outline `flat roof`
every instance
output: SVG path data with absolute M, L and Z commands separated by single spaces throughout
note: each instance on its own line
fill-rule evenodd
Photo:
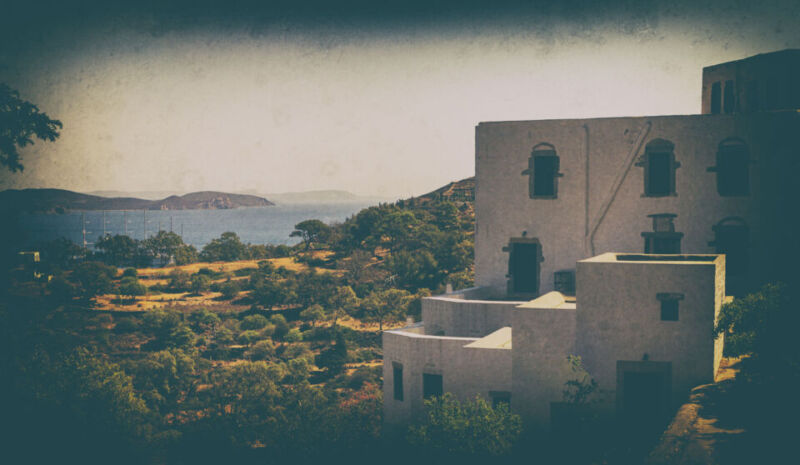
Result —
M 466 348 L 498 349 L 512 349 L 512 328 L 508 326 L 499 329 L 480 339 L 464 346 Z
M 661 263 L 684 264 L 713 263 L 723 255 L 715 254 L 649 254 L 627 253 L 616 253 L 608 252 L 583 260 L 579 262 L 623 263 Z
M 515 307 L 521 309 L 576 309 L 576 303 L 574 298 L 569 301 L 567 299 L 564 295 L 557 291 L 551 291 L 535 299 Z

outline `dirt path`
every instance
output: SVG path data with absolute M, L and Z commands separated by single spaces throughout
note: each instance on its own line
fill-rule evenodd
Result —
M 739 359 L 726 359 L 722 361 L 715 383 L 699 386 L 693 389 L 688 402 L 681 407 L 656 447 L 651 452 L 646 462 L 647 465 L 676 465 L 723 464 L 731 462 L 724 460 L 720 449 L 733 442 L 740 441 L 746 430 L 721 423 L 713 407 L 725 396 L 732 385 L 738 370 Z

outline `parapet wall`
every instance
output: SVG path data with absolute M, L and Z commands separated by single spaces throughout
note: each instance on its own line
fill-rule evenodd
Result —
M 425 324 L 425 334 L 443 336 L 466 337 L 482 337 L 505 326 L 509 326 L 511 322 L 511 314 L 514 308 L 525 302 L 517 301 L 487 300 L 478 300 L 489 298 L 489 288 L 472 288 L 440 296 L 424 298 L 422 302 L 422 318 Z

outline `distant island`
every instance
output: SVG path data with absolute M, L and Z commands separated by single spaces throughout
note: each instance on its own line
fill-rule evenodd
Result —
M 313 191 L 293 192 L 275 193 L 265 194 L 265 196 L 280 204 L 305 203 L 343 203 L 366 202 L 379 202 L 393 200 L 387 197 L 357 195 L 347 191 L 339 190 L 315 190 Z
M 225 192 L 206 191 L 190 193 L 183 195 L 174 195 L 158 200 L 152 200 L 130 197 L 104 197 L 59 189 L 11 189 L 0 192 L 0 203 L 3 207 L 32 212 L 61 213 L 72 210 L 182 210 L 205 209 L 232 209 L 242 207 L 256 207 L 271 206 L 275 204 L 265 198 L 253 195 L 224 193 Z

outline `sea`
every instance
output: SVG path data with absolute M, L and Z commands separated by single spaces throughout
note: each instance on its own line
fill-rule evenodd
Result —
M 85 244 L 91 249 L 98 238 L 106 234 L 123 234 L 138 240 L 155 235 L 159 231 L 171 231 L 181 235 L 185 243 L 193 245 L 199 250 L 205 245 L 225 232 L 235 232 L 243 242 L 253 244 L 294 245 L 301 239 L 290 236 L 295 224 L 308 219 L 317 219 L 327 224 L 341 222 L 374 203 L 362 201 L 356 202 L 285 204 L 266 207 L 255 207 L 231 209 L 199 210 L 74 211 L 61 214 L 35 213 L 24 213 L 18 220 L 27 245 L 32 246 L 63 237 L 79 245 Z

